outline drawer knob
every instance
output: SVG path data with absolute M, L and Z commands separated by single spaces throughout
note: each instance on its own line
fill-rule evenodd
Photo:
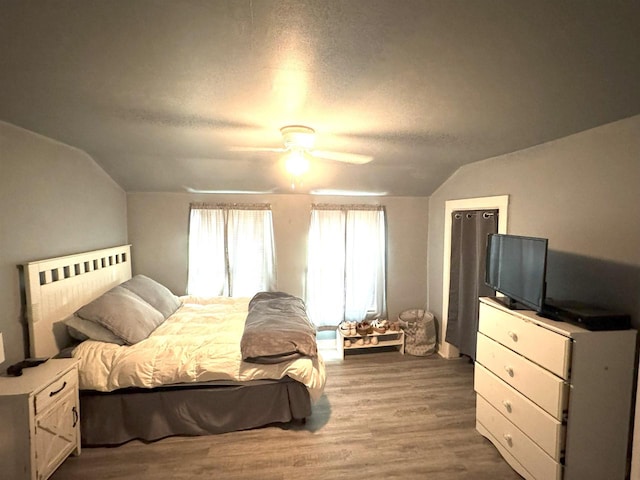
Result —
M 508 331 L 508 336 L 515 342 L 519 341 L 518 340 L 518 336 L 517 333 L 512 331 Z
M 508 400 L 504 400 L 502 403 L 506 410 L 510 413 L 512 412 L 512 405 L 510 401 Z
M 512 377 L 514 376 L 514 371 L 512 367 L 510 366 L 504 366 L 504 369 L 509 376 Z
M 513 444 L 513 440 L 511 435 L 507 433 L 503 435 L 503 437 L 506 442 L 509 446 L 512 446 Z

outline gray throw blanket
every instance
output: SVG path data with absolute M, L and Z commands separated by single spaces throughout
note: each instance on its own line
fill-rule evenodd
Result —
M 291 360 L 302 356 L 317 357 L 316 328 L 307 316 L 304 303 L 301 299 L 283 292 L 260 292 L 253 297 L 250 302 L 243 335 L 241 341 L 241 349 L 243 360 L 248 362 L 268 364 Z

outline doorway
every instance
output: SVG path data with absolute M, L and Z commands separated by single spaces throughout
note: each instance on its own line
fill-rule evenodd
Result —
M 454 211 L 452 215 L 449 302 L 447 316 L 448 320 L 445 335 L 445 341 L 455 346 L 461 355 L 465 355 L 475 362 L 478 324 L 478 297 L 494 296 L 496 292 L 484 283 L 485 273 L 487 239 L 489 235 L 497 233 L 498 217 L 498 209 L 478 210 Z
M 460 354 L 459 348 L 445 341 L 445 333 L 447 332 L 450 291 L 450 277 L 452 242 L 452 215 L 454 211 L 490 210 L 494 209 L 498 211 L 498 224 L 497 233 L 507 233 L 507 225 L 508 195 L 476 198 L 445 201 L 445 209 L 443 275 L 442 325 L 441 326 L 439 340 L 439 354 L 445 358 L 457 358 Z

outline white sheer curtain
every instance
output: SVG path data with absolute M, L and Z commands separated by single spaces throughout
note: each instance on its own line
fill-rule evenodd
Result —
M 223 209 L 191 208 L 189 225 L 188 280 L 187 290 L 189 294 L 201 296 L 219 296 L 228 294 L 227 285 L 225 250 L 225 213 Z
M 254 208 L 249 207 L 205 206 L 191 206 L 189 234 L 189 260 L 188 293 L 201 296 L 251 296 L 260 291 L 275 290 L 275 254 L 271 210 L 262 206 Z
M 251 296 L 260 291 L 275 291 L 274 250 L 274 241 L 272 225 L 272 216 L 270 210 L 241 210 L 229 209 L 228 214 L 228 249 L 230 285 L 230 297 Z
M 344 265 L 345 261 L 345 232 L 344 211 L 318 210 L 312 209 L 308 245 L 306 300 L 307 312 L 310 318 L 318 327 L 330 325 L 336 326 L 344 319 L 345 283 Z
M 327 206 L 319 207 L 313 206 L 309 235 L 308 267 L 306 297 L 307 309 L 310 317 L 319 327 L 328 326 L 335 327 L 343 320 L 360 321 L 366 318 L 386 318 L 386 242 L 384 209 L 372 207 Z
M 386 258 L 384 216 L 384 210 L 351 210 L 346 212 L 347 233 L 346 238 L 346 262 L 345 266 L 346 290 L 345 320 L 352 321 L 359 321 L 365 318 L 386 318 Z

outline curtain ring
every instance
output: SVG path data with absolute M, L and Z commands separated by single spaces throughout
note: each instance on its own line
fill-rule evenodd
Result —
M 486 219 L 487 219 L 493 216 L 494 214 L 490 212 L 484 212 L 483 214 L 483 218 Z
M 468 214 L 466 215 L 468 219 L 470 219 L 474 217 L 474 214 L 470 213 L 466 213 Z
M 462 215 L 459 213 L 455 213 L 454 216 L 454 218 L 458 220 L 462 218 Z

